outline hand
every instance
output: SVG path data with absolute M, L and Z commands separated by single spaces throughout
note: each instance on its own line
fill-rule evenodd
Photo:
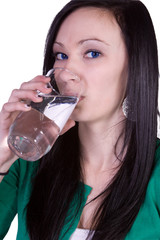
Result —
M 36 102 L 41 102 L 42 98 L 37 96 L 37 90 L 38 90 L 46 94 L 51 92 L 51 89 L 47 87 L 47 83 L 50 81 L 50 77 L 40 76 L 35 77 L 35 78 L 28 82 L 22 83 L 20 89 L 15 89 L 13 90 L 9 99 L 7 103 L 4 104 L 0 113 L 0 172 L 4 172 L 7 171 L 12 164 L 18 157 L 12 153 L 12 152 L 9 148 L 7 143 L 7 139 L 9 131 L 9 129 L 11 125 L 20 111 L 30 111 L 31 107 L 27 105 L 27 102 L 31 101 Z

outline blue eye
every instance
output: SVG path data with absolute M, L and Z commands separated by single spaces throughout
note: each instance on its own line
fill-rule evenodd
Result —
M 55 56 L 56 56 L 56 60 L 64 60 L 68 59 L 68 56 L 66 54 L 62 53 L 56 53 Z
M 102 54 L 100 52 L 96 51 L 88 51 L 87 53 L 87 57 L 90 58 L 96 58 L 100 56 Z

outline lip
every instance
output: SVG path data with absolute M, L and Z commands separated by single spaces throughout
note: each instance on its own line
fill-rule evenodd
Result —
M 83 96 L 82 95 L 79 99 L 78 103 L 82 101 L 85 97 Z

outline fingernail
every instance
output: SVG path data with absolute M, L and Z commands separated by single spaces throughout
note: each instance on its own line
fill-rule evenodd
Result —
M 50 87 L 51 89 L 50 83 L 47 83 L 45 86 L 45 88 L 49 89 Z
M 30 107 L 31 109 L 31 105 L 29 104 L 25 104 L 25 107 L 29 109 Z
M 43 93 L 40 92 L 36 94 L 35 97 L 37 98 L 41 98 L 41 95 L 39 95 Z

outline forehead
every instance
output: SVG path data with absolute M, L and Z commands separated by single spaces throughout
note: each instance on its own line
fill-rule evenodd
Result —
M 98 37 L 102 39 L 102 40 L 106 40 L 106 37 L 110 42 L 117 40 L 121 38 L 121 30 L 115 18 L 111 12 L 109 10 L 92 7 L 84 7 L 86 8 L 81 8 L 77 10 L 76 10 L 67 17 L 61 25 L 56 38 L 56 41 L 60 41 L 65 42 L 63 41 L 68 40 L 70 43 L 77 40 L 77 41 L 84 38 L 96 38 Z

